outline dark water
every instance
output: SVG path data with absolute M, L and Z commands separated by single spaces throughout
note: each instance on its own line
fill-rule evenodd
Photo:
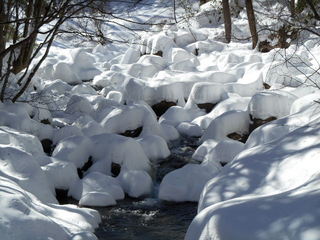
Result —
M 99 240 L 165 240 L 172 239 L 177 240 L 184 239 L 185 234 L 189 225 L 196 214 L 197 210 L 197 203 L 186 202 L 184 203 L 169 203 L 157 199 L 157 190 L 164 175 L 173 170 L 179 168 L 188 163 L 193 162 L 191 157 L 197 145 L 197 139 L 188 138 L 182 138 L 170 144 L 171 156 L 155 165 L 155 180 L 154 192 L 150 198 L 142 199 L 136 199 L 128 198 L 118 202 L 115 207 L 96 208 L 100 213 L 102 217 L 102 222 L 95 233 Z

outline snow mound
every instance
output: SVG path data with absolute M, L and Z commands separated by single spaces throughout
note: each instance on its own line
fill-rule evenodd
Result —
M 122 169 L 117 179 L 118 179 L 125 192 L 131 197 L 135 197 L 136 198 L 145 196 L 150 194 L 153 186 L 152 180 L 148 173 L 144 171 L 138 170 L 130 170 Z
M 150 160 L 154 161 L 154 160 L 167 158 L 170 154 L 170 151 L 166 142 L 164 139 L 156 135 L 147 135 L 142 138 L 138 139 L 138 141 L 141 145 L 146 155 Z
M 48 178 L 49 182 L 53 184 L 56 189 L 63 189 L 68 190 L 75 182 L 79 180 L 76 167 L 72 162 L 68 162 L 58 161 L 57 160 L 44 166 L 42 168 Z
M 21 131 L 16 130 L 12 128 L 1 126 L 0 129 L 0 146 L 5 146 L 17 148 L 21 150 L 29 153 L 36 157 L 45 155 L 43 151 L 43 149 L 41 143 L 38 138 L 34 136 Z
M 249 111 L 252 117 L 260 119 L 265 119 L 272 116 L 279 118 L 283 117 L 289 114 L 292 103 L 296 100 L 295 96 L 289 93 L 282 91 L 266 91 L 255 94 L 249 104 Z
M 150 163 L 141 145 L 134 139 L 114 134 L 99 134 L 101 135 L 96 135 L 91 138 L 94 149 L 92 152 L 92 156 L 95 162 L 101 162 L 104 166 L 104 170 L 100 169 L 102 171 L 108 174 L 112 174 L 110 172 L 112 162 L 121 165 L 121 167 L 131 170 L 141 170 L 150 171 Z
M 205 115 L 195 118 L 192 122 L 198 125 L 203 129 L 207 129 L 212 120 L 218 117 L 224 113 L 233 110 L 237 110 L 246 111 L 248 107 L 249 102 L 251 98 L 247 97 L 241 97 L 237 95 L 234 95 L 218 103 L 211 112 Z
M 201 196 L 198 209 L 198 215 L 188 229 L 186 239 L 207 239 L 214 234 L 219 239 L 224 239 L 227 233 L 231 238 L 247 239 L 251 238 L 258 239 L 290 239 L 317 239 L 319 232 L 318 228 L 320 217 L 319 211 L 314 211 L 317 200 L 320 194 L 318 186 L 320 181 L 320 167 L 318 159 L 319 153 L 319 144 L 317 140 L 319 135 L 319 129 L 305 126 L 297 129 L 277 140 L 248 149 L 240 153 L 228 167 L 218 177 L 214 178 L 207 183 Z M 229 230 L 232 226 L 237 226 L 230 232 Z
M 163 179 L 160 185 L 159 192 L 159 199 L 170 201 L 178 202 L 187 201 L 198 201 L 202 190 L 207 181 L 214 177 L 219 172 L 221 167 L 218 164 L 212 163 L 197 165 L 199 164 L 188 164 L 181 168 L 173 171 L 167 174 Z
M 0 176 L 7 178 L 17 183 L 20 187 L 29 192 L 35 196 L 41 201 L 47 203 L 57 203 L 57 200 L 55 199 L 53 186 L 49 183 L 45 174 L 41 169 L 38 163 L 33 159 L 31 155 L 27 153 L 16 148 L 10 147 L 4 147 L 0 146 Z
M 79 204 L 87 206 L 104 206 L 115 205 L 116 201 L 124 198 L 124 193 L 120 184 L 117 179 L 106 175 L 99 172 L 91 172 L 85 176 L 85 177 L 74 184 L 69 191 L 69 195 L 78 200 L 80 200 Z
M 225 164 L 231 162 L 237 154 L 244 150 L 244 144 L 238 141 L 227 139 L 228 140 L 223 140 L 214 145 L 205 156 L 203 163 L 207 161 L 212 162 L 212 161 L 217 163 L 218 164 Z
M 247 112 L 235 110 L 230 111 L 226 112 L 213 120 L 208 127 L 204 134 L 200 140 L 202 142 L 207 141 L 205 140 L 211 139 L 218 140 L 218 141 L 226 139 L 228 134 L 235 133 L 241 134 L 245 134 L 248 133 L 249 127 L 249 116 Z
M 0 225 L 1 239 L 6 240 L 18 239 L 25 240 L 32 239 L 36 236 L 40 239 L 77 239 L 80 235 L 87 237 L 84 239 L 93 240 L 97 239 L 92 232 L 98 225 L 101 220 L 99 214 L 94 210 L 82 208 L 78 208 L 72 205 L 65 205 L 61 206 L 53 204 L 51 205 L 46 205 L 37 200 L 33 195 L 28 193 L 13 181 L 0 175 L 0 204 L 1 208 L 0 217 Z
M 60 141 L 53 151 L 52 156 L 60 160 L 68 162 L 72 162 L 77 168 L 81 168 L 88 160 L 92 147 L 92 143 L 89 138 L 82 136 L 71 136 L 73 137 L 66 138 Z

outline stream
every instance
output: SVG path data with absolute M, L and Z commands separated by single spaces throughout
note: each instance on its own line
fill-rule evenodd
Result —
M 171 239 L 180 240 L 184 239 L 185 234 L 189 225 L 196 214 L 197 210 L 197 203 L 193 202 L 175 203 L 162 201 L 157 198 L 158 190 L 161 181 L 164 176 L 175 169 L 179 168 L 188 163 L 194 163 L 191 157 L 197 146 L 197 138 L 182 138 L 178 140 L 170 143 L 170 147 L 171 155 L 166 159 L 158 163 L 154 168 L 155 172 L 154 177 L 154 190 L 152 194 L 149 198 L 141 199 L 135 199 L 127 197 L 123 201 L 118 201 L 116 206 L 111 207 L 95 208 L 101 214 L 102 222 L 95 233 L 99 240 L 164 240 Z

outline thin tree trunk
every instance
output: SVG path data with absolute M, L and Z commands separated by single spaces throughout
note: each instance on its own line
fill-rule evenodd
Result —
M 176 0 L 173 0 L 173 12 L 175 23 L 177 23 L 176 12 Z
M 252 1 L 253 0 L 246 0 L 245 3 L 246 3 L 246 7 L 248 20 L 250 30 L 252 39 L 252 46 L 253 50 L 257 45 L 258 41 L 258 36 L 256 28 L 256 23 L 253 6 Z
M 315 18 L 318 20 L 320 20 L 320 16 L 317 11 L 312 0 L 306 0 L 307 3 L 311 9 L 313 13 Z
M 225 30 L 225 35 L 226 41 L 228 44 L 231 40 L 231 32 L 232 30 L 231 17 L 229 4 L 229 0 L 224 0 L 222 1 L 223 7 L 224 22 Z
M 31 31 L 38 28 L 39 20 L 41 16 L 42 9 L 43 5 L 43 1 L 41 0 L 35 0 L 35 3 L 33 3 L 33 0 L 29 0 L 29 4 L 27 8 L 27 19 L 25 23 L 23 36 L 26 37 L 30 34 Z M 30 38 L 30 40 L 25 43 L 20 49 L 20 53 L 18 57 L 14 62 L 12 70 L 13 73 L 18 73 L 24 69 L 26 68 L 29 63 L 30 58 L 33 51 L 33 48 L 35 44 L 37 34 Z M 34 20 L 30 20 L 30 17 L 34 18 L 32 19 Z M 33 9 L 30 8 L 32 7 Z
M 294 18 L 296 14 L 295 13 L 295 0 L 289 0 L 290 2 L 289 1 L 290 7 L 291 17 L 293 17 Z

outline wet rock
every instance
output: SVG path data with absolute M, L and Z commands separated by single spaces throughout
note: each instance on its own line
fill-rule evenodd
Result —
M 47 155 L 51 156 L 53 149 L 52 143 L 53 144 L 52 140 L 48 139 L 44 139 L 40 141 L 42 142 L 41 143 L 44 151 Z
M 112 162 L 111 167 L 111 172 L 113 177 L 116 177 L 120 174 L 121 170 L 121 165 L 116 163 Z
M 61 206 L 63 204 L 67 204 L 69 203 L 68 190 L 62 189 L 55 189 L 56 197 L 56 198 Z
M 176 106 L 176 102 L 171 102 L 171 101 L 169 102 L 164 100 L 158 103 L 153 105 L 152 108 L 154 112 L 155 112 L 158 117 L 159 117 L 165 113 L 170 107 L 175 106 Z
M 121 133 L 120 134 L 120 135 L 128 137 L 132 137 L 133 138 L 138 137 L 141 133 L 143 129 L 143 127 L 139 127 L 133 130 L 126 130 L 125 132 Z
M 272 87 L 268 84 L 266 83 L 263 83 L 264 88 L 266 89 L 270 89 Z
M 50 125 L 51 123 L 49 119 L 44 119 L 42 120 L 41 121 L 42 124 Z
M 83 175 L 93 164 L 92 158 L 91 155 L 88 159 L 88 161 L 81 167 L 83 168 L 77 168 L 77 172 L 80 179 L 84 178 L 83 177 Z
M 251 122 L 249 126 L 249 131 L 250 133 L 254 130 L 260 126 L 264 124 L 272 121 L 277 119 L 276 117 L 272 116 L 268 118 L 264 119 L 253 118 L 253 117 L 254 116 L 250 115 Z
M 155 55 L 162 57 L 163 56 L 163 52 L 162 51 L 158 51 L 155 53 L 152 54 Z
M 206 112 L 207 113 L 211 112 L 212 110 L 216 105 L 217 104 L 209 103 L 204 103 L 200 104 L 197 104 L 197 105 L 200 109 L 204 109 Z
M 243 143 L 245 143 L 249 136 L 249 134 L 242 134 L 242 135 L 238 133 L 234 132 L 229 134 L 228 133 L 227 137 L 233 140 L 239 141 Z

